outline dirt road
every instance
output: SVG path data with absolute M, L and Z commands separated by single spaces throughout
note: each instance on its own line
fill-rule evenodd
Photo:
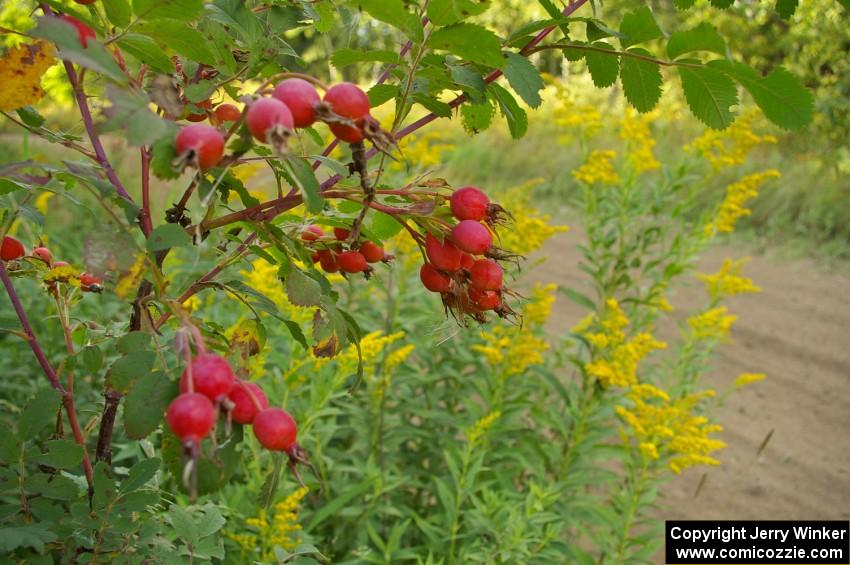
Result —
M 739 317 L 733 328 L 731 342 L 721 346 L 712 371 L 702 380 L 706 387 L 726 388 L 740 372 L 765 372 L 768 378 L 733 394 L 716 417 L 725 428 L 721 437 L 729 446 L 719 454 L 722 466 L 687 470 L 664 489 L 659 517 L 663 519 L 850 519 L 850 303 L 850 276 L 820 272 L 812 262 L 781 262 L 754 256 L 744 271 L 764 290 L 759 294 L 736 296 L 728 301 L 729 309 Z M 530 280 L 580 285 L 586 275 L 578 270 L 580 231 L 572 230 L 551 240 L 542 253 L 550 259 L 529 274 Z M 567 331 L 584 313 L 568 299 L 558 298 L 548 329 L 557 334 Z M 744 253 L 741 249 L 719 248 L 708 251 L 698 265 L 701 272 L 714 272 L 726 257 L 738 258 Z M 676 289 L 670 300 L 675 307 L 701 303 L 706 299 L 701 285 L 697 281 L 689 287 Z M 772 437 L 759 457 L 758 448 L 772 430 Z M 707 475 L 698 496 L 694 496 L 703 473 Z

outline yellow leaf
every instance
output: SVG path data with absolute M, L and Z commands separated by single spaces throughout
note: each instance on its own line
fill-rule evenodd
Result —
M 32 44 L 9 48 L 0 60 L 0 110 L 13 110 L 29 104 L 37 103 L 43 96 L 44 92 L 40 85 L 41 78 L 45 71 L 56 62 L 52 44 L 44 41 L 39 41 Z

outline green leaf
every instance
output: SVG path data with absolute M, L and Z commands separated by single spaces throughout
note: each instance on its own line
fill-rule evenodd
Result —
M 176 381 L 171 381 L 161 372 L 153 372 L 136 381 L 127 395 L 124 410 L 124 420 L 125 430 L 128 436 L 134 439 L 142 439 L 157 429 L 170 402 L 178 393 L 178 385 Z
M 208 40 L 204 35 L 183 21 L 162 19 L 154 22 L 144 22 L 137 25 L 133 29 L 151 37 L 182 55 L 196 62 L 214 65 L 218 64 L 215 54 L 208 45 Z
M 307 307 L 318 306 L 321 302 L 321 288 L 318 282 L 297 269 L 294 269 L 286 278 L 286 289 L 288 297 L 294 305 Z
M 400 232 L 403 228 L 402 224 L 388 214 L 378 211 L 373 211 L 369 216 L 369 232 L 382 241 L 390 238 Z
M 81 353 L 84 366 L 89 373 L 95 373 L 99 371 L 103 364 L 103 354 L 99 347 L 92 345 L 84 348 Z
M 683 54 L 698 51 L 708 51 L 722 55 L 726 55 L 726 46 L 723 38 L 714 27 L 707 23 L 701 23 L 692 29 L 686 31 L 674 32 L 668 40 L 667 47 L 667 54 L 672 60 Z
M 490 127 L 495 110 L 489 99 L 482 103 L 466 103 L 461 106 L 461 115 L 464 128 L 469 134 L 473 135 L 486 130 Z
M 33 36 L 54 42 L 59 49 L 59 55 L 63 58 L 99 73 L 119 83 L 124 83 L 128 80 L 112 56 L 100 42 L 89 39 L 85 48 L 80 42 L 79 35 L 75 27 L 69 23 L 57 17 L 39 17 L 37 27 L 30 32 Z
M 102 5 L 109 21 L 116 26 L 121 27 L 126 27 L 129 23 L 133 14 L 132 9 L 128 0 L 106 0 Z
M 150 99 L 147 94 L 142 91 L 136 90 L 131 91 L 111 87 L 106 90 L 111 106 L 107 109 L 108 120 L 101 128 L 103 132 L 122 131 L 127 141 L 132 145 L 139 146 L 154 143 L 167 136 L 174 126 L 157 115 L 150 108 Z
M 776 10 L 780 17 L 785 20 L 789 20 L 796 10 L 798 6 L 799 0 L 777 0 L 776 5 Z
M 124 52 L 128 53 L 137 59 L 141 62 L 146 64 L 154 70 L 163 73 L 170 73 L 174 71 L 174 64 L 157 43 L 148 37 L 140 34 L 129 34 L 118 40 L 118 44 Z
M 19 548 L 29 547 L 40 553 L 43 552 L 45 544 L 55 541 L 57 538 L 56 534 L 50 531 L 46 523 L 34 523 L 21 526 L 0 528 L 0 550 L 7 554 L 7 555 Z
M 452 116 L 452 108 L 446 103 L 424 93 L 415 93 L 413 96 L 413 100 L 423 106 L 431 112 L 440 117 L 447 118 Z
M 5 178 L 0 178 L 0 195 L 4 195 L 12 193 L 19 190 L 26 190 L 29 188 L 27 186 L 20 184 L 16 182 L 11 179 Z
M 60 396 L 58 392 L 51 388 L 42 388 L 36 393 L 35 397 L 30 400 L 18 418 L 18 435 L 23 440 L 28 440 L 36 436 L 44 427 L 53 422 L 60 405 Z
M 515 53 L 508 53 L 504 69 L 504 73 L 510 85 L 517 94 L 532 108 L 537 108 L 542 102 L 540 92 L 545 86 L 538 70 L 528 58 Z
M 212 504 L 208 504 L 203 507 L 203 516 L 198 519 L 196 523 L 198 528 L 198 536 L 202 539 L 211 535 L 219 531 L 226 523 L 226 521 L 217 507 Z
M 308 211 L 313 213 L 317 213 L 321 211 L 324 204 L 324 200 L 321 195 L 321 187 L 310 164 L 305 159 L 298 157 L 291 157 L 284 160 L 284 165 L 291 174 L 294 180 L 302 194 Z
M 146 245 L 148 250 L 153 252 L 171 248 L 191 245 L 191 238 L 182 227 L 176 224 L 164 224 L 154 229 L 147 241 Z
M 72 479 L 60 474 L 56 474 L 51 477 L 48 482 L 40 488 L 38 492 L 45 497 L 54 500 L 70 501 L 78 497 L 80 493 L 77 483 Z
M 712 69 L 718 69 L 738 81 L 750 94 L 758 106 L 769 120 L 784 129 L 793 130 L 801 128 L 811 122 L 814 102 L 811 92 L 802 85 L 797 77 L 782 67 L 778 67 L 762 78 L 753 69 L 742 63 L 731 63 L 727 61 L 713 61 L 708 64 Z
M 466 92 L 475 95 L 474 101 L 479 102 L 486 90 L 487 84 L 482 76 L 467 66 L 457 65 L 450 65 L 450 71 L 451 77 L 455 84 L 459 86 Z
M 634 108 L 642 113 L 652 110 L 657 104 L 660 99 L 662 91 L 662 77 L 659 65 L 638 59 L 624 56 L 621 60 L 620 69 L 620 77 L 625 97 Z M 627 50 L 629 52 L 649 56 L 649 52 L 639 48 Z
M 116 349 L 121 353 L 126 354 L 138 351 L 146 350 L 150 344 L 150 337 L 147 333 L 140 331 L 132 331 L 121 337 L 116 344 Z
M 469 61 L 496 68 L 502 68 L 504 61 L 501 52 L 501 43 L 498 37 L 490 30 L 470 23 L 459 23 L 434 31 L 428 41 L 428 45 L 433 48 L 447 51 Z
M 188 511 L 177 504 L 171 506 L 168 514 L 172 525 L 176 534 L 188 544 L 195 545 L 199 542 L 199 532 L 192 515 Z
M 38 456 L 37 461 L 42 464 L 52 467 L 63 469 L 70 469 L 78 465 L 82 462 L 83 454 L 83 448 L 72 440 L 59 439 L 50 441 L 46 443 L 47 449 L 47 453 Z
M 518 139 L 524 136 L 527 130 L 528 125 L 528 121 L 526 113 L 519 105 L 511 94 L 511 93 L 496 83 L 492 83 L 489 87 L 490 91 L 499 105 L 502 114 L 506 119 L 512 138 Z
M 722 9 L 726 9 L 732 6 L 735 0 L 710 0 L 710 2 L 714 7 Z
M 116 360 L 111 366 L 107 375 L 107 381 L 111 387 L 122 392 L 127 392 L 136 380 L 142 377 L 147 377 L 152 369 L 156 358 L 155 353 L 148 351 L 138 351 L 126 355 Z
M 737 90 L 733 81 L 725 74 L 711 67 L 677 67 L 687 103 L 695 117 L 710 127 L 716 129 L 724 129 L 730 125 L 733 119 L 730 107 L 738 103 Z
M 272 453 L 272 458 L 273 468 L 271 472 L 267 474 L 265 479 L 260 489 L 256 502 L 259 507 L 269 512 L 276 496 L 279 487 L 281 471 L 283 466 L 283 459 L 284 453 Z
M 370 107 L 375 108 L 383 104 L 396 96 L 401 92 L 397 85 L 381 84 L 372 86 L 367 93 L 370 103 Z M 347 171 L 344 175 L 348 175 Z
M 651 11 L 646 5 L 641 7 L 625 15 L 622 20 L 620 27 L 620 41 L 623 48 L 662 37 L 663 33 L 656 22 L 654 16 Z
M 363 50 L 347 48 L 343 48 L 334 52 L 331 58 L 331 62 L 335 67 L 340 68 L 356 63 L 363 62 L 380 62 L 390 64 L 400 64 L 403 60 L 397 53 L 389 50 Z
M 45 118 L 39 113 L 37 109 L 31 106 L 24 106 L 16 109 L 16 112 L 23 123 L 32 127 L 41 127 L 45 122 Z
M 204 0 L 133 0 L 133 10 L 139 18 L 148 20 L 166 18 L 186 21 L 195 19 L 200 16 L 203 10 Z M 112 0 L 106 0 L 107 3 Z
M 619 56 L 613 53 L 609 55 L 598 51 L 587 51 L 585 56 L 589 72 L 595 86 L 602 88 L 611 86 L 616 82 L 619 70 Z M 606 42 L 599 41 L 591 44 L 592 47 L 609 51 L 614 51 L 613 47 Z
M 169 180 L 178 178 L 181 174 L 174 166 L 174 162 L 177 157 L 174 145 L 174 139 L 170 137 L 164 137 L 152 145 L 152 150 L 151 169 L 158 178 Z
M 355 498 L 362 495 L 373 487 L 374 478 L 368 478 L 363 481 L 353 486 L 347 487 L 345 491 L 329 502 L 323 505 L 314 513 L 310 522 L 304 529 L 307 533 L 311 531 L 327 519 L 334 515 L 347 504 Z
M 120 491 L 123 493 L 128 493 L 136 490 L 142 487 L 155 476 L 161 465 L 162 461 L 158 458 L 153 458 L 145 459 L 135 464 L 130 470 L 126 479 L 123 480 L 120 485 Z
M 487 10 L 490 6 L 489 0 L 431 0 L 428 6 L 426 14 L 433 23 L 440 26 L 454 24 L 471 16 L 478 15 Z
M 406 10 L 403 0 L 356 0 L 361 8 L 374 18 L 378 20 L 391 25 L 401 30 L 411 39 L 417 42 L 421 42 L 424 36 L 422 27 L 419 17 Z

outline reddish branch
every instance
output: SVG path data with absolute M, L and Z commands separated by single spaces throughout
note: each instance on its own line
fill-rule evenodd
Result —
M 61 383 L 58 376 L 48 360 L 37 339 L 18 295 L 7 272 L 4 262 L 0 261 L 0 278 L 13 306 L 25 335 L 34 355 L 51 385 L 62 396 L 62 400 L 76 443 L 83 449 L 83 458 L 82 462 L 90 492 L 93 492 L 93 472 L 85 440 L 77 417 L 73 392 L 73 380 L 69 377 L 69 386 L 67 390 Z

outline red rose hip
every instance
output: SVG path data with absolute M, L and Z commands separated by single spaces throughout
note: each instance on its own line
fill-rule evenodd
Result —
M 206 396 L 196 393 L 186 393 L 180 395 L 171 402 L 166 413 L 166 419 L 169 427 L 174 434 L 182 440 L 198 442 L 210 432 L 215 424 L 216 412 L 212 403 Z
M 205 395 L 211 400 L 216 401 L 226 396 L 230 393 L 235 382 L 235 376 L 227 360 L 217 354 L 203 353 L 194 358 L 191 363 L 192 375 L 195 392 Z M 189 380 L 188 370 L 184 370 L 180 380 L 180 392 L 189 392 Z
M 368 267 L 368 264 L 363 254 L 357 251 L 346 251 L 339 254 L 338 259 L 339 266 L 342 271 L 353 274 L 365 271 Z
M 48 265 L 48 266 L 52 264 L 52 254 L 48 248 L 42 246 L 33 249 L 32 256 L 41 260 Z
M 432 292 L 440 292 L 438 293 L 448 292 L 451 287 L 451 278 L 437 270 L 432 264 L 424 263 L 420 269 L 420 279 L 423 285 L 428 290 Z
M 304 241 L 315 241 L 325 235 L 324 230 L 320 227 L 312 224 L 305 227 L 301 234 L 301 239 Z
M 315 122 L 315 105 L 320 102 L 320 98 L 314 86 L 308 81 L 298 78 L 291 78 L 283 81 L 276 86 L 272 96 L 287 105 L 292 113 L 294 126 L 300 128 L 308 127 Z
M 361 246 L 359 250 L 363 255 L 368 263 L 376 263 L 384 259 L 385 253 L 384 248 L 370 241 L 366 241 Z
M 228 103 L 217 106 L 213 113 L 213 116 L 216 123 L 233 122 L 239 120 L 241 113 L 238 107 L 232 104 L 226 104 Z
M 480 255 L 486 252 L 492 246 L 492 235 L 486 227 L 477 221 L 471 220 L 462 220 L 452 229 L 451 236 L 452 242 L 460 249 L 474 255 Z
M 260 444 L 271 451 L 288 451 L 296 444 L 297 434 L 296 422 L 285 410 L 278 408 L 267 408 L 257 414 L 253 421 L 253 431 Z
M 346 82 L 342 82 L 333 86 L 326 91 L 323 101 L 328 104 L 334 113 L 342 117 L 355 121 L 368 115 L 370 110 L 370 103 L 368 97 L 364 91 L 354 84 Z
M 482 290 L 498 290 L 502 287 L 503 279 L 503 271 L 500 265 L 491 259 L 480 259 L 475 262 L 470 270 L 470 275 L 471 285 L 477 289 Z
M 293 116 L 287 105 L 275 98 L 262 98 L 252 103 L 246 114 L 246 123 L 253 136 L 259 141 L 265 143 L 284 137 L 294 126 Z
M 255 383 L 237 380 L 228 397 L 234 405 L 231 411 L 231 417 L 233 421 L 242 424 L 248 424 L 252 423 L 256 416 L 261 410 L 265 410 L 269 405 L 268 399 L 260 387 Z
M 450 205 L 453 215 L 459 220 L 474 220 L 479 221 L 484 220 L 487 216 L 489 203 L 489 198 L 482 191 L 477 188 L 469 186 L 461 188 L 453 193 L 450 200 Z
M 182 128 L 175 138 L 175 149 L 178 155 L 187 159 L 187 162 L 195 164 L 203 171 L 216 165 L 222 157 L 224 150 L 224 137 L 214 127 L 204 124 L 193 124 Z
M 425 251 L 430 261 L 437 269 L 445 271 L 456 271 L 461 268 L 462 256 L 462 252 L 449 241 L 441 242 L 434 234 L 427 233 L 425 243 Z
M 0 258 L 4 261 L 9 261 L 19 259 L 25 255 L 25 249 L 22 243 L 16 238 L 9 236 L 4 236 L 2 242 L 0 245 Z

